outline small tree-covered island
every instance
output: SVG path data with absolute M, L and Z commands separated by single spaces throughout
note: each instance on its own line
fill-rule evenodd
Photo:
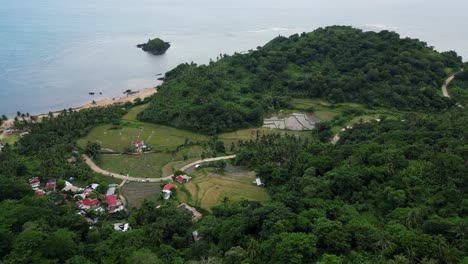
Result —
M 151 53 L 155 55 L 161 55 L 165 53 L 170 47 L 170 43 L 166 42 L 159 38 L 155 38 L 153 39 L 149 39 L 147 43 L 139 44 L 136 46 L 144 51 Z
M 461 69 L 467 66 L 455 52 L 438 52 L 420 40 L 400 37 L 395 31 L 367 32 L 350 27 L 334 26 L 288 37 L 277 37 L 267 44 L 245 54 L 221 55 L 207 65 L 182 64 L 167 73 L 166 80 L 154 95 L 143 100 L 75 111 L 70 109 L 38 119 L 18 112 L 13 125 L 3 131 L 0 142 L 0 263 L 133 263 L 326 263 L 402 263 L 468 263 L 468 182 L 467 178 L 468 144 L 468 74 Z

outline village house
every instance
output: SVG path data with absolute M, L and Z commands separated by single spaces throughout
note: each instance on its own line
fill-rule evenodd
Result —
M 171 197 L 172 191 L 171 193 L 171 189 L 176 189 L 178 188 L 176 184 L 171 183 L 169 184 L 168 184 L 164 186 L 162 191 L 164 194 L 164 199 L 167 200 Z
M 115 223 L 114 225 L 113 223 L 114 230 L 117 231 L 125 232 L 129 230 L 130 228 L 131 230 L 131 228 L 128 223 Z
M 73 165 L 77 165 L 76 164 L 78 160 L 76 157 L 72 156 L 71 158 L 67 159 L 67 162 Z
M 117 208 L 119 205 L 118 200 L 116 195 L 107 195 L 106 197 L 106 201 L 108 205 L 108 208 L 109 212 L 113 212 L 113 210 Z
M 115 194 L 116 188 L 115 187 L 111 187 L 107 190 L 106 195 L 106 196 L 113 195 Z
M 202 218 L 202 214 L 195 209 L 195 208 L 190 206 L 185 203 L 183 203 L 178 206 L 179 209 L 184 211 L 190 214 L 192 218 L 192 222 L 197 222 Z
M 178 176 L 174 179 L 180 183 L 185 183 L 191 180 L 193 178 L 186 175 L 180 175 Z
M 91 184 L 85 188 L 89 188 L 93 190 L 97 189 L 99 186 L 99 184 L 93 183 Z
M 67 192 L 69 191 L 75 193 L 81 192 L 83 189 L 76 186 L 74 186 L 74 185 L 67 181 L 65 181 L 65 186 L 62 190 L 62 191 Z
M 197 230 L 196 230 L 192 232 L 192 236 L 195 242 L 196 241 L 200 240 L 200 238 L 199 231 Z
M 29 178 L 29 183 L 33 190 L 37 190 L 40 186 L 40 181 L 38 177 L 34 177 L 30 179 Z
M 256 178 L 256 181 L 255 182 L 257 186 L 263 186 L 264 184 L 261 180 L 260 178 Z
M 145 151 L 148 147 L 146 146 L 142 140 L 137 140 L 135 144 L 136 151 L 141 153 L 141 152 Z
M 99 201 L 97 199 L 93 199 L 87 198 L 81 201 L 77 201 L 76 204 L 78 207 L 78 208 L 86 211 L 92 208 L 97 208 L 98 204 L 99 206 Z
M 46 189 L 50 191 L 55 191 L 56 189 L 56 179 L 52 178 L 50 179 L 49 179 L 46 185 Z

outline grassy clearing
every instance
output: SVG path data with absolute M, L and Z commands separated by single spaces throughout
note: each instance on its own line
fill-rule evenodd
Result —
M 177 191 L 177 196 L 179 200 L 205 209 L 210 211 L 212 207 L 223 202 L 224 197 L 228 197 L 230 201 L 235 202 L 245 199 L 263 202 L 269 200 L 270 198 L 265 188 L 257 187 L 254 182 L 255 181 L 255 177 L 254 173 L 246 171 L 236 172 L 226 172 L 220 173 L 211 168 L 209 168 L 196 172 L 192 180 Z
M 203 149 L 200 145 L 195 145 L 182 148 L 177 151 L 177 148 L 185 143 L 187 139 L 193 143 L 201 143 L 209 141 L 209 136 L 204 135 L 193 132 L 155 124 L 141 122 L 135 119 L 138 113 L 144 110 L 149 105 L 141 105 L 131 109 L 122 119 L 119 126 L 116 126 L 111 124 L 103 125 L 93 128 L 87 136 L 77 141 L 80 147 L 85 148 L 88 141 L 100 143 L 103 149 L 107 151 L 123 152 L 129 148 L 133 148 L 134 142 L 138 139 L 143 139 L 147 145 L 151 147 L 154 153 L 139 155 L 112 155 L 104 154 L 99 157 L 98 165 L 104 169 L 114 172 L 137 177 L 157 178 L 169 175 L 175 170 L 180 168 L 190 162 L 200 159 Z M 292 134 L 300 136 L 310 136 L 310 133 L 298 131 L 273 130 L 261 128 L 252 128 L 218 135 L 219 139 L 223 141 L 228 152 L 232 143 L 236 144 L 238 140 L 246 140 L 255 139 L 258 130 L 260 134 L 280 133 L 287 134 Z
M 161 190 L 160 183 L 143 183 L 131 182 L 126 184 L 125 184 L 121 190 L 121 194 L 126 198 L 128 204 L 128 208 L 139 207 L 142 203 L 144 199 L 156 201 L 160 194 Z
M 143 111 L 149 104 L 133 107 L 122 119 L 119 126 L 109 124 L 96 127 L 91 130 L 88 135 L 77 142 L 80 147 L 84 148 L 88 141 L 100 143 L 103 149 L 107 149 L 122 153 L 127 148 L 133 148 L 135 141 L 140 139 L 157 151 L 174 151 L 180 145 L 184 144 L 185 140 L 189 139 L 193 142 L 207 141 L 209 137 L 201 134 L 166 126 L 137 121 L 136 117 L 139 112 Z
M 3 137 L 0 141 L 1 142 L 11 145 L 12 145 L 19 140 L 19 134 L 15 132 L 16 133 L 14 133 L 10 135 L 2 135 Z M 3 132 L 1 131 L 0 131 L 1 134 Z
M 119 126 L 109 124 L 100 126 L 93 128 L 87 136 L 77 141 L 78 145 L 84 149 L 88 141 L 97 142 L 102 146 L 103 150 L 119 152 L 123 152 L 127 149 L 132 149 L 136 140 L 141 139 L 152 148 L 153 153 L 141 155 L 110 155 L 104 154 L 99 157 L 98 165 L 107 170 L 118 173 L 138 177 L 158 178 L 172 174 L 175 166 L 183 166 L 188 162 L 200 159 L 201 154 L 203 150 L 202 146 L 195 145 L 182 148 L 177 151 L 177 148 L 185 143 L 187 139 L 194 143 L 207 142 L 210 137 L 203 135 L 188 131 L 160 125 L 141 122 L 135 119 L 138 113 L 144 110 L 149 105 L 141 105 L 131 109 L 122 119 Z
M 130 109 L 130 110 L 126 115 L 121 118 L 124 120 L 137 121 L 137 115 L 144 110 L 149 106 L 149 104 L 145 104 L 143 105 L 137 106 Z
M 172 174 L 172 166 L 169 170 L 166 166 L 164 176 L 163 173 L 163 168 L 170 163 L 181 164 L 189 162 L 192 160 L 198 160 L 202 151 L 202 148 L 198 146 L 192 146 L 192 147 L 184 149 L 174 154 L 164 152 L 158 153 L 153 153 L 138 155 L 100 155 L 98 165 L 103 169 L 117 173 L 137 177 L 158 178 Z M 187 161 L 184 161 L 184 155 L 188 158 Z
M 97 142 L 101 145 L 103 149 L 107 149 L 122 153 L 127 148 L 133 149 L 136 140 L 140 139 L 142 140 L 155 151 L 173 151 L 180 145 L 184 144 L 185 140 L 188 139 L 195 142 L 200 141 L 206 141 L 209 137 L 200 134 L 160 125 L 144 123 L 134 122 L 127 123 L 123 122 L 122 128 L 115 130 L 113 125 L 104 125 L 94 128 L 86 137 L 79 140 L 78 145 L 85 148 L 87 141 Z

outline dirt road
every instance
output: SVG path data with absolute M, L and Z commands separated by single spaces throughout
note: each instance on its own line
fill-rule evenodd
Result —
M 451 81 L 455 78 L 456 74 L 460 73 L 461 72 L 465 70 L 463 69 L 460 70 L 460 71 L 450 76 L 444 83 L 441 88 L 442 92 L 444 97 L 449 97 L 450 99 L 450 95 L 448 93 L 447 87 Z
M 172 180 L 173 175 L 168 176 L 160 178 L 150 178 L 132 177 L 120 174 L 110 172 L 106 170 L 102 169 L 95 164 L 87 155 L 83 154 L 83 158 L 87 165 L 95 172 L 112 177 L 120 179 L 125 181 L 144 182 L 159 182 L 168 181 Z M 236 155 L 229 155 L 231 156 L 226 156 L 206 159 L 193 162 L 181 168 L 181 171 L 184 171 L 191 167 L 201 163 L 203 163 L 215 161 L 232 159 L 236 157 Z

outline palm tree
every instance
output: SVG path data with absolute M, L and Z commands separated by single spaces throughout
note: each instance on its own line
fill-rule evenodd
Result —
M 259 244 L 254 238 L 250 238 L 250 239 L 247 243 L 247 254 L 251 259 L 255 259 L 259 254 Z
M 375 243 L 375 246 L 380 249 L 381 253 L 380 252 L 381 256 L 382 256 L 386 255 L 392 252 L 393 252 L 396 247 L 396 244 L 391 241 L 388 237 L 387 235 L 383 235 L 380 239 L 380 240 Z

